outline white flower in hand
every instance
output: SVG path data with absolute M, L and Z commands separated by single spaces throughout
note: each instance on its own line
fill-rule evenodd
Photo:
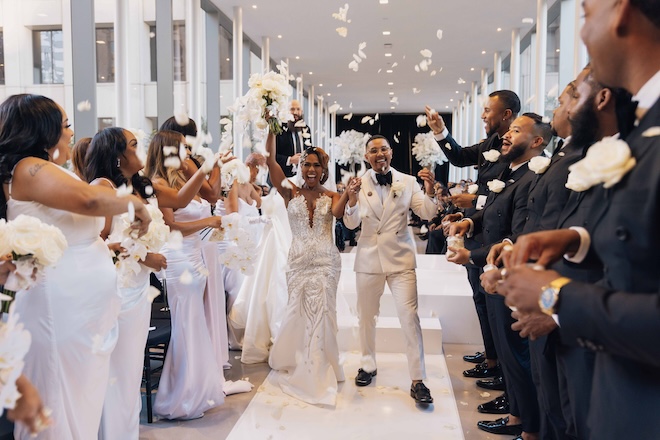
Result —
M 603 183 L 604 188 L 610 188 L 620 181 L 624 175 L 636 165 L 636 160 L 632 156 L 628 144 L 624 141 L 608 137 L 590 147 L 584 159 L 577 162 L 569 167 L 570 173 L 565 187 L 578 192 L 584 191 L 599 183 Z
M 530 160 L 528 165 L 529 169 L 538 174 L 543 174 L 548 168 L 550 166 L 551 160 L 550 158 L 543 156 L 536 156 Z
M 490 162 L 496 162 L 499 158 L 501 154 L 498 150 L 493 149 L 483 152 L 483 154 L 484 158 Z
M 400 196 L 405 188 L 405 184 L 403 182 L 397 181 L 392 183 L 391 187 L 391 191 L 394 196 L 395 197 Z
M 506 186 L 504 182 L 500 180 L 496 179 L 493 180 L 486 183 L 490 191 L 496 193 L 500 193 L 505 187 Z
M 478 192 L 479 186 L 478 184 L 472 184 L 468 186 L 468 193 L 471 194 L 475 194 Z

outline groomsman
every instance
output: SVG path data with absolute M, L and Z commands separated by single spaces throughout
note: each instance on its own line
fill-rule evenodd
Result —
M 456 254 L 448 260 L 459 264 L 471 263 L 480 266 L 485 265 L 490 246 L 507 238 L 513 240 L 522 233 L 527 216 L 527 205 L 529 189 L 536 176 L 528 167 L 530 160 L 540 155 L 552 136 L 550 125 L 543 123 L 541 116 L 531 113 L 526 113 L 514 120 L 503 139 L 501 160 L 509 164 L 496 180 L 489 182 L 491 192 L 483 209 L 471 217 L 452 225 L 449 234 L 471 235 L 477 232 L 483 232 L 484 246 L 474 250 L 447 248 Z M 539 431 L 539 412 L 536 393 L 530 369 L 530 360 L 527 339 L 521 338 L 510 326 L 515 322 L 511 316 L 511 311 L 504 303 L 503 298 L 497 295 L 487 295 L 487 304 L 491 328 L 505 379 L 511 416 L 493 421 L 483 421 L 478 423 L 479 428 L 488 432 L 498 434 L 524 435 L 534 439 Z
M 301 153 L 306 148 L 311 145 L 310 137 L 304 137 L 307 135 L 311 136 L 310 130 L 308 126 L 304 124 L 301 103 L 297 100 L 292 100 L 290 104 L 290 111 L 293 116 L 294 121 L 288 121 L 282 133 L 276 136 L 276 159 L 287 177 L 291 177 L 295 175 L 296 167 L 298 166 Z
M 512 121 L 518 116 L 521 106 L 518 96 L 510 90 L 499 90 L 490 94 L 481 116 L 488 138 L 475 145 L 463 148 L 457 143 L 449 133 L 442 117 L 427 106 L 426 111 L 428 124 L 449 162 L 458 167 L 475 166 L 478 171 L 477 183 L 479 188 L 476 194 L 462 194 L 450 197 L 455 206 L 467 209 L 465 215 L 470 216 L 483 207 L 489 191 L 486 182 L 495 179 L 506 166 L 497 161 L 502 144 L 502 136 L 507 132 Z M 464 360 L 478 364 L 475 368 L 464 371 L 464 376 L 482 378 L 496 376 L 492 381 L 488 381 L 486 387 L 494 389 L 503 389 L 500 370 L 497 365 L 497 354 L 490 329 L 485 296 L 480 288 L 479 279 L 481 268 L 468 264 L 466 268 L 481 329 L 485 352 L 464 356 Z M 481 235 L 467 239 L 465 243 L 466 248 L 473 249 L 481 247 L 482 243 Z M 461 218 L 458 214 L 454 216 L 449 216 L 447 220 Z M 489 156 L 483 154 L 492 150 Z
M 582 183 L 575 188 L 583 191 L 592 183 L 580 205 L 587 204 L 592 207 L 582 228 L 544 232 L 520 238 L 507 262 L 507 276 L 500 289 L 507 297 L 507 302 L 524 312 L 543 311 L 550 314 L 557 313 L 563 341 L 579 345 L 594 351 L 596 357 L 589 415 L 590 438 L 604 439 L 625 438 L 660 438 L 660 426 L 656 420 L 660 407 L 660 345 L 657 339 L 660 332 L 660 274 L 658 270 L 660 234 L 660 140 L 657 127 L 660 121 L 660 8 L 657 0 L 583 0 L 585 21 L 581 34 L 589 52 L 594 76 L 599 82 L 623 87 L 634 94 L 633 100 L 638 102 L 637 125 L 625 139 L 625 143 L 614 144 L 612 140 L 592 146 L 583 166 L 591 173 L 583 174 L 577 168 L 574 182 Z M 531 271 L 525 264 L 531 257 L 544 266 L 566 253 L 578 262 L 592 252 L 603 262 L 603 280 L 596 284 L 580 282 L 551 271 Z M 607 175 L 595 164 L 614 151 L 618 152 L 607 161 Z
M 405 336 L 409 371 L 412 381 L 410 393 L 418 404 L 428 405 L 434 401 L 429 390 L 422 381 L 426 378 L 421 327 L 417 311 L 418 307 L 415 250 L 414 242 L 407 226 L 409 209 L 425 220 L 431 219 L 437 211 L 437 204 L 434 195 L 434 176 L 429 170 L 423 169 L 417 175 L 424 180 L 425 196 L 415 178 L 391 168 L 392 150 L 388 141 L 384 136 L 374 135 L 367 141 L 365 158 L 372 167 L 359 181 L 360 186 L 350 194 L 344 218 L 345 226 L 352 230 L 363 224 L 357 246 L 355 266 L 358 297 L 357 302 L 362 359 L 355 381 L 357 386 L 368 386 L 377 373 L 375 340 L 376 322 L 379 312 L 380 301 L 386 282 L 392 293 L 403 332 Z

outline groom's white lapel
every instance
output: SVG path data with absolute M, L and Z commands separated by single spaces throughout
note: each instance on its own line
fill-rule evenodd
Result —
M 395 183 L 402 181 L 402 175 L 398 172 L 392 168 L 390 168 L 392 173 L 392 184 L 387 195 L 384 199 L 383 205 L 384 205 L 382 216 L 380 218 L 381 224 L 388 219 L 391 215 L 396 205 L 397 200 L 392 189 Z M 401 198 L 401 194 L 397 197 Z
M 380 199 L 379 195 L 375 187 L 375 184 L 372 177 L 371 171 L 368 171 L 363 177 L 363 183 L 361 191 L 364 192 L 364 195 L 371 209 L 378 220 L 382 219 L 383 211 L 383 203 Z

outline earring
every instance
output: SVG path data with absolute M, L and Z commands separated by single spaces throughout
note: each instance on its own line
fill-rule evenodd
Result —
M 321 178 L 322 180 L 325 176 L 325 173 L 322 173 Z
M 117 160 L 117 167 L 118 169 L 121 165 L 121 161 L 119 157 Z

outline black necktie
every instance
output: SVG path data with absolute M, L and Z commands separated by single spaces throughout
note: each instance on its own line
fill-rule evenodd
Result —
M 630 101 L 616 106 L 615 111 L 617 119 L 618 129 L 620 135 L 620 139 L 625 140 L 629 133 L 635 128 L 636 114 L 638 103 L 637 101 Z
M 294 153 L 295 154 L 301 153 L 302 151 L 300 139 L 300 136 L 297 130 L 294 128 L 291 132 L 294 139 L 295 150 Z
M 499 179 L 500 181 L 505 182 L 510 177 L 511 173 L 511 168 L 507 166 L 502 172 Z
M 377 183 L 382 186 L 387 185 L 391 185 L 392 181 L 392 175 L 391 170 L 389 173 L 383 174 L 376 173 L 376 175 Z
M 552 154 L 553 159 L 559 152 L 562 148 L 564 143 L 564 140 L 563 139 L 559 139 Z

